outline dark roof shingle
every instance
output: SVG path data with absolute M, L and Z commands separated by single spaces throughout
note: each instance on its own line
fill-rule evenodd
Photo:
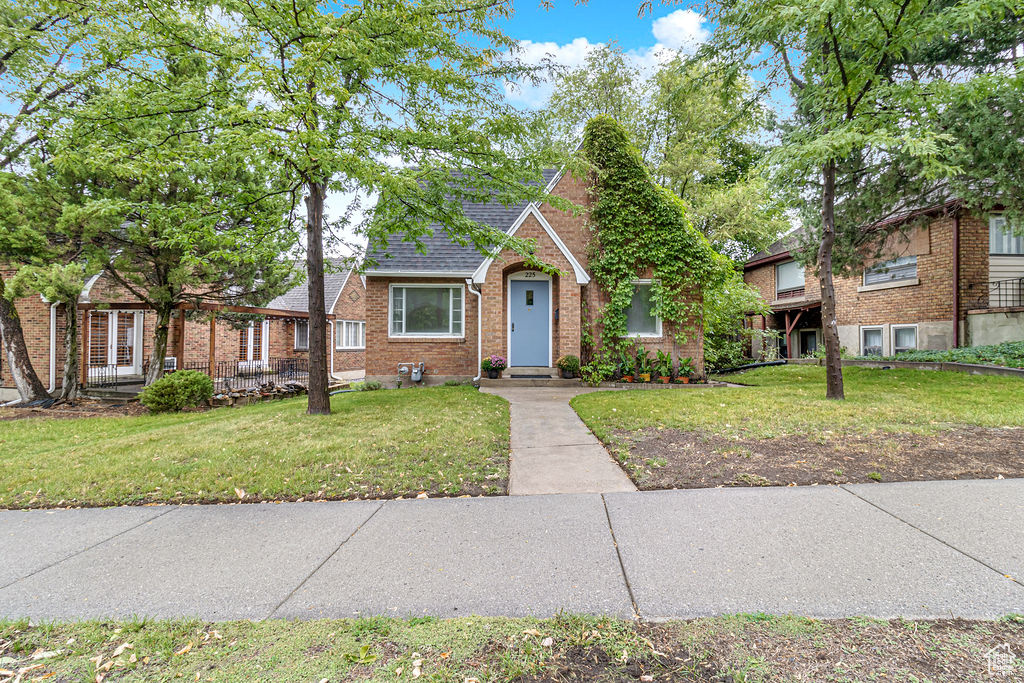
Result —
M 351 272 L 351 267 L 339 271 L 335 269 L 344 266 L 344 260 L 326 259 L 334 269 L 325 273 L 324 282 L 325 305 L 329 314 L 334 303 L 345 284 L 348 277 Z M 308 312 L 308 289 L 306 281 L 296 286 L 269 302 L 266 308 L 300 312 Z

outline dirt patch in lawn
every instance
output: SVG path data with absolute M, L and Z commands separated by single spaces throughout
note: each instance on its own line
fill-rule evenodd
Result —
M 12 407 L 3 409 L 0 413 L 0 421 L 7 421 L 25 419 L 64 419 L 94 417 L 130 417 L 150 414 L 149 410 L 136 401 L 125 403 L 113 403 L 90 399 L 79 399 L 73 402 L 56 404 L 49 408 L 33 407 Z M 205 407 L 188 410 L 198 412 L 209 410 Z
M 635 432 L 615 432 L 613 449 L 619 454 L 638 487 L 644 490 L 728 486 L 804 485 L 904 481 L 1024 477 L 1024 459 L 1022 455 L 1024 428 L 986 428 L 965 426 L 933 434 L 879 433 L 868 435 L 837 434 L 817 439 L 800 436 L 789 436 L 766 439 L 734 439 L 706 432 L 686 432 L 668 429 L 646 429 Z

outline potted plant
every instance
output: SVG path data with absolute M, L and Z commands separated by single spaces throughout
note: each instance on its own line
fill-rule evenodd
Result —
M 692 357 L 684 358 L 680 358 L 679 363 L 678 377 L 683 384 L 688 384 L 695 370 Z
M 566 379 L 574 378 L 580 370 L 580 361 L 578 357 L 574 355 L 565 355 L 556 360 L 556 365 L 561 371 L 562 377 Z
M 668 384 L 671 380 L 672 366 L 672 360 L 670 355 L 666 354 L 662 350 L 657 350 L 657 357 L 653 365 L 659 381 L 664 384 Z
M 508 366 L 505 358 L 499 355 L 491 355 L 481 360 L 481 369 L 487 372 L 490 379 L 498 379 L 503 371 Z
M 635 359 L 633 355 L 625 350 L 621 350 L 619 353 L 619 365 L 622 375 L 623 382 L 632 383 L 634 380 L 635 364 Z
M 650 382 L 652 366 L 650 354 L 643 346 L 637 348 L 636 361 L 636 370 L 637 378 L 642 382 Z

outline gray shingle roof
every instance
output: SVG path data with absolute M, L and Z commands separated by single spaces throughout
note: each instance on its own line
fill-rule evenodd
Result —
M 307 283 L 303 282 L 277 297 L 267 304 L 266 308 L 302 312 L 308 312 L 308 292 Z M 331 314 L 331 308 L 343 288 L 350 273 L 350 268 L 339 271 L 326 272 L 324 289 L 327 314 Z M 328 259 L 335 268 L 345 265 L 343 261 Z
M 415 241 L 403 241 L 404 235 L 400 233 L 393 236 L 386 250 L 369 252 L 367 256 L 378 264 L 370 267 L 370 271 L 415 272 L 463 272 L 475 270 L 485 258 L 472 245 L 464 246 L 453 242 L 441 224 L 435 223 L 429 226 L 431 233 L 421 238 L 426 253 L 417 252 Z M 509 208 L 498 202 L 476 203 L 462 201 L 462 208 L 467 218 L 481 224 L 507 231 L 527 206 L 526 201 Z M 560 173 L 556 168 L 543 171 L 543 183 L 548 184 Z

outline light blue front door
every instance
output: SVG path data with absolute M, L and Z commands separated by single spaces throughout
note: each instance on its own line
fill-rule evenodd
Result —
M 549 281 L 538 279 L 510 280 L 509 296 L 511 297 L 510 308 L 511 317 L 510 366 L 530 366 L 549 367 L 550 326 L 549 307 Z

